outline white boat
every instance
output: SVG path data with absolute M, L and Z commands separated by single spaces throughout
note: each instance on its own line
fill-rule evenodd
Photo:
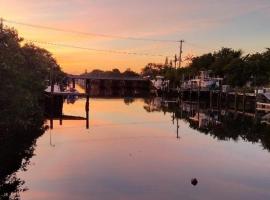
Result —
M 61 93 L 62 92 L 59 85 L 55 84 L 53 88 L 53 92 L 56 93 Z M 51 88 L 52 90 L 51 85 L 50 85 L 46 87 L 48 88 L 45 89 L 45 92 L 50 93 L 51 93 Z
M 193 79 L 187 80 L 189 81 L 184 81 L 182 85 L 182 88 L 187 89 L 194 89 L 199 88 L 208 90 L 211 89 L 220 88 L 221 84 L 222 78 L 214 78 L 209 76 L 210 72 L 208 71 L 200 71 L 199 75 L 197 76 Z
M 258 92 L 258 96 L 262 98 L 265 102 L 269 102 L 270 104 L 270 88 L 261 88 L 263 89 L 259 89 Z M 256 94 L 256 91 L 255 92 Z
M 205 128 L 210 125 L 212 124 L 213 125 L 220 125 L 221 123 L 222 122 L 218 121 L 218 117 L 217 115 L 213 116 L 210 116 L 204 113 L 199 112 L 199 113 L 197 112 L 194 117 L 190 117 L 189 119 L 193 121 L 198 123 L 200 129 L 201 128 Z
M 155 89 L 159 91 L 164 91 L 164 90 L 169 88 L 169 80 L 165 80 L 163 76 L 155 76 L 157 77 L 153 80 L 151 80 L 152 83 Z
M 67 95 L 76 95 L 80 93 L 74 88 L 70 87 L 66 88 L 68 89 L 63 90 L 62 91 L 60 85 L 55 84 L 53 87 L 53 93 L 56 94 L 62 95 L 60 94 Z M 51 89 L 52 89 L 50 85 L 44 90 L 47 93 L 51 93 Z
M 157 89 L 162 89 L 164 78 L 163 76 L 156 76 L 155 79 L 151 80 L 152 83 L 156 90 Z

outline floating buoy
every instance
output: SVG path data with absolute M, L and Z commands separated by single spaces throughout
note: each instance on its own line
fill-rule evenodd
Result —
M 198 184 L 198 180 L 196 178 L 192 178 L 191 180 L 191 184 L 194 186 L 196 186 Z

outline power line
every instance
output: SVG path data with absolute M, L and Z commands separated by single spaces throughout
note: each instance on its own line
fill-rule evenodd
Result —
M 102 49 L 98 49 L 85 47 L 72 45 L 66 44 L 55 43 L 51 42 L 35 40 L 25 39 L 25 41 L 32 43 L 36 43 L 49 45 L 62 47 L 78 49 L 85 50 L 100 52 L 112 53 L 117 54 L 134 55 L 141 56 L 158 57 L 171 57 L 169 56 L 159 54 L 141 53 L 134 52 L 120 51 L 114 50 Z
M 173 43 L 180 42 L 175 40 L 157 39 L 142 38 L 132 37 L 128 37 L 116 35 L 103 34 L 99 33 L 81 32 L 76 30 L 72 30 L 62 29 L 54 27 L 32 24 L 5 19 L 3 17 L 3 21 L 6 21 L 4 22 L 14 24 L 26 26 L 34 28 L 45 29 L 55 31 L 70 33 L 83 35 L 101 37 L 112 38 L 124 40 L 142 41 L 153 42 L 158 42 Z
M 78 34 L 82 35 L 99 37 L 112 38 L 124 40 L 143 41 L 152 42 L 156 42 L 173 43 L 177 43 L 181 42 L 176 40 L 156 39 L 142 38 L 132 37 L 128 37 L 116 35 L 103 34 L 99 33 L 86 32 L 82 32 L 74 30 L 61 29 L 59 28 L 47 26 L 40 25 L 27 23 L 23 22 L 16 21 L 3 18 L 1 18 L 3 24 L 3 22 L 4 22 L 12 24 L 23 25 L 21 26 L 26 26 L 34 28 L 45 29 L 54 31 L 70 33 L 74 34 Z M 190 41 L 185 41 L 186 44 L 196 48 L 204 50 L 208 50 L 209 48 L 205 46 L 203 46 L 189 42 Z
M 83 32 L 72 30 L 59 29 L 59 28 L 52 27 L 40 25 L 32 24 L 21 22 L 1 18 L 3 22 L 15 24 L 32 27 L 35 28 L 45 29 L 62 32 L 66 32 L 76 34 L 104 37 L 110 38 L 114 38 L 126 40 L 146 41 L 151 42 L 160 42 L 173 43 L 178 42 L 180 41 L 172 40 L 151 39 L 145 38 L 126 37 L 120 36 L 103 34 L 93 33 Z M 42 41 L 27 39 L 25 39 L 26 41 L 34 43 L 44 44 L 63 47 L 70 48 L 74 48 L 84 50 L 112 53 L 116 54 L 135 55 L 141 56 L 162 57 L 170 57 L 172 56 L 157 54 L 145 53 L 131 52 L 114 50 L 102 49 L 98 49 L 85 47 L 66 44 L 62 44 L 53 42 Z

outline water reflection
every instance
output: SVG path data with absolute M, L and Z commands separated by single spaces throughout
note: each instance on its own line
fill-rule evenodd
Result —
M 80 98 L 81 100 L 83 99 L 85 102 L 85 117 L 80 116 L 68 115 L 63 114 L 63 106 L 66 102 L 66 104 L 70 104 L 69 100 L 62 97 L 57 96 L 55 97 L 54 97 L 53 101 L 47 100 L 47 104 L 45 106 L 45 117 L 48 119 L 49 123 L 49 127 L 50 129 L 54 129 L 54 121 L 59 120 L 59 125 L 63 126 L 63 121 L 76 120 L 81 120 L 86 122 L 85 128 L 89 129 L 89 117 L 90 103 L 90 98 L 88 95 L 86 98 Z M 71 104 L 74 104 L 79 98 L 78 99 Z
M 28 200 L 35 199 L 157 199 L 252 199 L 267 199 L 270 195 L 266 186 L 270 179 L 267 173 L 270 166 L 262 164 L 269 162 L 269 152 L 257 150 L 256 145 L 247 146 L 246 141 L 261 145 L 270 152 L 269 126 L 260 122 L 268 120 L 267 115 L 236 111 L 221 107 L 209 107 L 209 102 L 200 102 L 182 101 L 178 99 L 168 100 L 160 98 L 139 99 L 128 97 L 117 99 L 80 99 L 73 104 L 64 103 L 60 115 L 50 118 L 51 129 L 39 138 L 37 147 L 35 145 L 36 139 L 43 131 L 36 132 L 35 137 L 15 145 L 14 139 L 10 139 L 10 151 L 4 151 L 5 146 L 0 146 L 1 150 L 5 155 L 1 154 L 1 164 L 10 162 L 10 156 L 14 157 L 11 162 L 17 162 L 14 168 L 7 164 L 0 166 L 1 172 L 5 172 L 3 177 L 5 181 L 1 183 L 0 193 L 4 199 L 19 199 L 19 195 Z M 37 165 L 28 165 L 33 154 L 34 150 L 37 155 L 31 159 Z M 14 174 L 19 168 L 29 170 L 18 174 Z M 247 154 L 255 157 L 249 160 L 243 158 Z M 195 183 L 195 179 L 200 182 L 195 188 L 190 185 Z M 24 193 L 25 185 L 30 189 Z M 217 140 L 226 142 L 220 144 Z M 23 138 L 15 141 L 23 141 Z M 2 170 L 10 169 L 6 172 Z
M 1 130 L 0 143 L 0 199 L 3 200 L 7 199 L 16 200 L 20 198 L 20 193 L 27 190 L 24 179 L 18 178 L 16 172 L 21 171 L 25 171 L 30 163 L 30 160 L 34 154 L 35 146 L 37 138 L 43 134 L 44 130 L 42 126 L 34 125 L 30 128 L 25 129 L 25 131 L 22 127 L 14 125 L 11 127 L 5 127 L 8 129 Z
M 179 126 L 178 125 L 178 120 L 180 119 L 188 122 L 190 127 L 199 131 L 200 132 L 218 139 L 219 140 L 232 140 L 237 141 L 240 139 L 254 143 L 259 143 L 266 149 L 270 152 L 270 124 L 269 126 L 270 113 L 252 113 L 225 108 L 219 106 L 215 108 L 209 107 L 207 102 L 203 102 L 181 101 L 180 99 L 167 101 L 161 98 L 146 99 L 144 109 L 148 112 L 157 112 L 172 113 L 173 124 L 176 118 L 177 124 L 177 138 L 179 138 L 178 133 Z

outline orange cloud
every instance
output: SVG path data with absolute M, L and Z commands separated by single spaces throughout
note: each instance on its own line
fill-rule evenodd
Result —
M 225 2 L 208 0 L 202 1 L 171 0 L 165 1 L 160 0 L 150 1 L 139 0 L 135 1 L 110 0 L 98 1 L 74 0 L 49 0 L 45 1 L 27 0 L 18 1 L 16 0 L 0 0 L 0 12 L 3 17 L 12 20 L 69 30 L 73 30 L 81 32 L 100 33 L 110 35 L 115 35 L 156 39 L 164 39 L 177 40 L 184 39 L 188 42 L 184 45 L 184 56 L 190 53 L 198 54 L 219 48 L 226 32 L 236 27 L 241 31 L 242 24 L 240 20 L 238 26 L 232 26 L 236 19 L 249 20 L 247 14 L 249 13 L 269 10 L 270 3 L 262 0 L 229 0 Z M 178 44 L 156 43 L 137 41 L 120 40 L 113 38 L 97 37 L 89 35 L 75 34 L 42 29 L 38 29 L 14 24 L 15 28 L 18 29 L 20 34 L 27 39 L 37 40 L 90 48 L 133 52 L 155 54 L 161 54 L 165 57 L 149 57 L 129 55 L 121 55 L 105 53 L 99 53 L 92 51 L 85 51 L 49 45 L 39 44 L 52 52 L 64 70 L 68 72 L 79 73 L 83 72 L 87 67 L 89 71 L 94 68 L 110 69 L 114 67 L 118 67 L 123 70 L 129 67 L 138 71 L 149 62 L 164 62 L 166 54 L 172 56 L 179 52 Z M 258 22 L 262 23 L 268 24 L 270 15 L 265 14 L 265 19 Z M 246 42 L 244 40 L 234 45 L 245 47 Z M 241 41 L 234 35 L 230 35 L 233 41 Z M 256 48 L 264 48 L 262 41 Z M 223 29 L 222 34 L 216 30 Z M 195 45 L 190 45 L 190 40 L 192 44 L 195 40 Z M 245 38 L 249 41 L 252 38 Z M 261 33 L 258 28 L 257 33 Z

